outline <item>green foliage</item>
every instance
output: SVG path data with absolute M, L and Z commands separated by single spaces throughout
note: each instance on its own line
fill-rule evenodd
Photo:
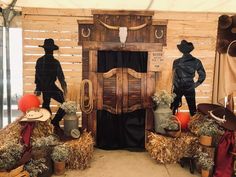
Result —
M 21 157 L 23 150 L 23 146 L 21 144 L 14 142 L 9 142 L 0 149 L 0 169 L 10 170 L 16 167 L 16 166 L 18 162 L 21 158 Z
M 30 173 L 30 177 L 35 177 L 47 170 L 49 168 L 44 164 L 46 163 L 46 159 L 44 158 L 40 158 L 42 159 L 35 160 L 31 159 L 26 165 L 25 163 L 24 169 Z
M 39 148 L 51 146 L 54 146 L 59 144 L 59 142 L 58 138 L 54 137 L 56 136 L 51 135 L 50 136 L 38 138 L 33 140 L 32 144 L 33 148 Z
M 56 162 L 54 161 L 60 162 L 64 161 L 68 159 L 69 151 L 69 149 L 64 145 L 57 145 L 59 146 L 55 146 L 53 150 L 53 152 L 51 156 L 54 162 Z
M 169 130 L 178 131 L 180 128 L 178 121 L 174 119 L 168 119 L 165 123 L 161 125 L 161 127 L 167 130 Z
M 65 101 L 61 106 L 61 107 L 66 113 L 71 114 L 76 113 L 77 109 L 77 106 L 75 101 Z
M 214 161 L 213 158 L 212 158 L 207 154 L 209 153 L 203 152 L 202 151 L 200 148 L 197 152 L 197 155 L 195 157 L 197 158 L 197 162 L 198 162 L 202 169 L 206 170 L 210 170 L 214 165 Z
M 217 124 L 213 121 L 215 120 L 209 119 L 208 119 L 204 120 L 204 121 L 199 128 L 198 134 L 201 135 L 210 136 L 214 137 L 216 135 L 220 133 L 220 131 Z
M 175 94 L 170 94 L 165 90 L 161 90 L 163 91 L 159 91 L 161 92 L 159 93 L 156 92 L 152 97 L 152 99 L 156 106 L 158 106 L 160 104 L 166 104 L 168 105 L 173 102 L 173 100 L 175 96 Z

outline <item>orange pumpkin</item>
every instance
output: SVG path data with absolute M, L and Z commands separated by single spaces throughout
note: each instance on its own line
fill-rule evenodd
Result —
M 177 119 L 180 121 L 181 125 L 181 129 L 187 129 L 188 128 L 188 124 L 190 120 L 190 114 L 187 112 L 177 112 L 176 115 Z

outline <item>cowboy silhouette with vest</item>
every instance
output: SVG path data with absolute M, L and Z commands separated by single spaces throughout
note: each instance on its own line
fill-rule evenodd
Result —
M 35 78 L 35 82 L 36 86 L 35 93 L 38 97 L 42 92 L 43 102 L 42 107 L 47 109 L 47 110 L 51 112 L 50 105 L 51 98 L 52 99 L 53 99 L 60 103 L 62 103 L 66 100 L 63 99 L 67 92 L 67 83 L 66 85 L 64 74 L 61 67 L 60 62 L 56 59 L 54 58 L 53 53 L 54 50 L 58 50 L 59 48 L 58 46 L 54 44 L 54 40 L 52 39 L 45 39 L 44 41 L 44 45 L 42 45 L 38 46 L 44 48 L 45 54 L 45 55 L 41 57 L 37 60 L 35 70 L 36 68 Z M 63 135 L 63 130 L 60 128 L 59 123 L 65 114 L 65 112 L 63 109 L 59 108 L 54 118 L 51 122 L 54 126 L 54 132 L 57 134 Z M 59 89 L 55 83 L 57 79 L 58 79 L 60 83 L 63 90 Z
M 171 105 L 171 109 L 173 110 L 173 114 L 175 114 L 178 108 L 181 103 L 182 96 L 185 96 L 191 116 L 193 116 L 196 112 L 196 111 L 195 88 L 199 86 L 205 79 L 206 78 L 206 74 L 203 66 L 200 60 L 194 57 L 189 52 L 193 51 L 194 47 L 192 43 L 185 40 L 182 40 L 180 44 L 177 45 L 177 47 L 181 53 L 183 53 L 182 57 L 175 60 L 174 59 L 172 71 L 173 69 L 173 91 L 176 95 L 172 104 Z M 198 79 L 195 83 L 194 80 L 195 74 L 196 70 L 198 74 Z

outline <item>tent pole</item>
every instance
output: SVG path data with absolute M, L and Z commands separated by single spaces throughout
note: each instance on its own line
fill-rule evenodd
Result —
M 12 118 L 11 111 L 11 80 L 10 63 L 10 51 L 9 36 L 9 32 L 10 24 L 13 18 L 18 14 L 14 9 L 15 3 L 16 5 L 17 0 L 13 0 L 9 6 L 5 9 L 1 9 L 3 10 L 1 11 L 4 21 L 5 32 L 6 46 L 6 69 L 7 87 L 7 110 L 8 124 L 12 123 L 11 122 L 11 116 Z
M 7 110 L 8 124 L 12 123 L 11 122 L 11 116 L 12 118 L 11 111 L 11 80 L 10 63 L 10 56 L 9 39 L 9 27 L 7 26 L 5 27 L 6 43 L 6 70 L 7 86 Z
M 3 126 L 3 26 L 0 26 L 0 130 Z

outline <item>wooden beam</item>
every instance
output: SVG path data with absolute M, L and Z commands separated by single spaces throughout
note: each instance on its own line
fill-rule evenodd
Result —
M 120 42 L 96 42 L 84 41 L 82 45 L 84 49 L 95 50 L 103 50 L 126 51 L 161 51 L 162 49 L 162 44 L 156 43 L 126 43 L 124 47 L 122 47 Z
M 152 16 L 154 15 L 154 11 L 135 11 L 119 10 L 92 10 L 92 14 L 95 15 L 95 14 L 102 15 L 106 14 L 109 15 L 135 15 L 139 16 L 137 15 L 142 16 Z

